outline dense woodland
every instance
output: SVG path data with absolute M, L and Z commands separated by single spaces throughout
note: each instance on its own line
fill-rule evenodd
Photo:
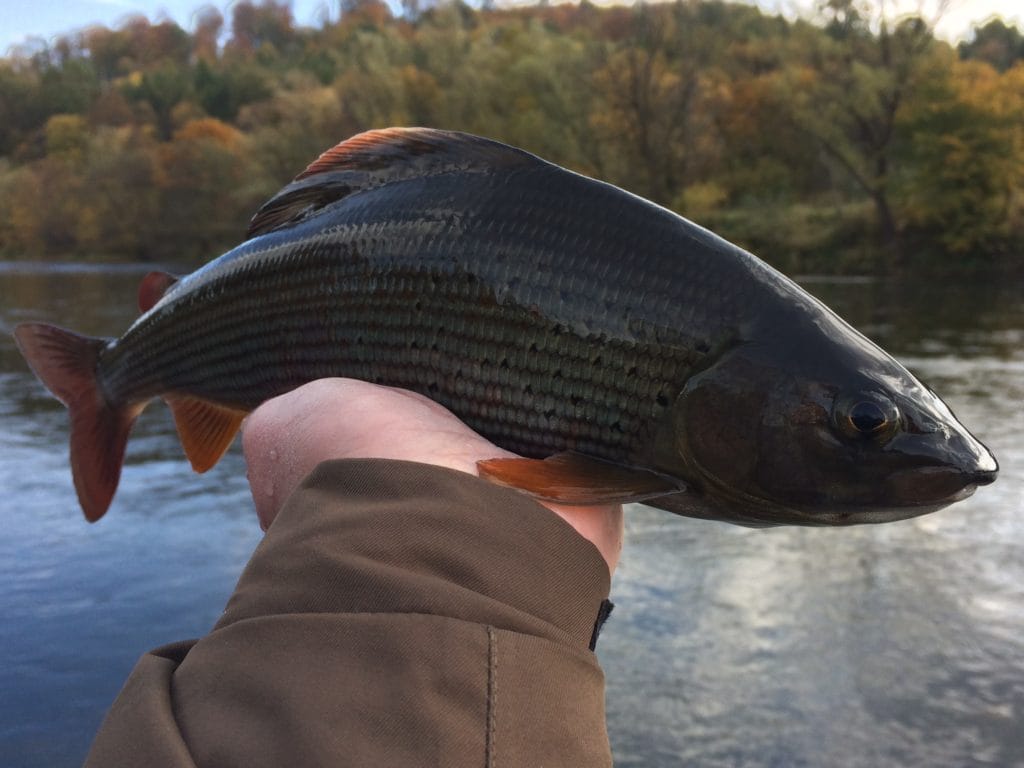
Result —
M 295 25 L 288 2 L 239 0 L 228 19 L 209 7 L 194 15 L 194 30 L 133 17 L 116 29 L 92 28 L 11 51 L 0 63 L 0 253 L 13 258 L 145 259 L 185 263 L 205 260 L 239 241 L 254 209 L 327 147 L 368 127 L 426 125 L 471 131 L 510 142 L 576 170 L 620 185 L 695 219 L 789 271 L 895 272 L 1024 271 L 1024 36 L 997 19 L 975 29 L 973 39 L 957 48 L 934 38 L 928 21 L 916 18 L 886 23 L 857 1 L 829 0 L 812 20 L 786 20 L 745 5 L 684 0 L 631 6 L 543 5 L 510 9 L 449 4 L 426 8 L 407 0 L 399 16 L 378 0 L 343 0 L 339 18 L 312 29 Z

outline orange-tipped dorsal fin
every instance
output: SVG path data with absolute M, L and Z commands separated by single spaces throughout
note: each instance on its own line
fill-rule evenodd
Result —
M 83 513 L 89 522 L 96 522 L 108 509 L 118 485 L 127 440 L 131 427 L 146 403 L 108 403 L 100 390 L 97 379 L 100 352 L 107 346 L 108 340 L 82 336 L 58 327 L 42 323 L 25 323 L 17 326 L 14 331 L 17 344 L 34 372 L 50 391 L 68 407 L 70 422 L 70 458 L 75 487 Z
M 528 153 L 493 140 L 469 134 L 425 128 L 386 128 L 359 134 L 326 151 L 285 187 L 261 207 L 250 222 L 248 237 L 255 237 L 306 219 L 328 205 L 357 192 L 404 180 L 458 171 L 495 171 L 546 162 Z
M 179 437 L 186 455 L 195 471 L 202 473 L 213 467 L 230 446 L 248 411 L 216 404 L 190 395 L 172 393 L 164 396 L 173 413 Z
M 682 482 L 645 469 L 629 467 L 572 452 L 563 452 L 544 459 L 502 458 L 479 461 L 477 465 L 480 476 L 497 484 L 522 490 L 542 500 L 569 505 L 588 505 L 636 502 L 680 492 L 686 488 Z
M 160 301 L 171 286 L 178 282 L 178 277 L 163 271 L 155 270 L 146 274 L 140 283 L 138 293 L 138 303 L 139 311 L 143 313 L 147 312 Z

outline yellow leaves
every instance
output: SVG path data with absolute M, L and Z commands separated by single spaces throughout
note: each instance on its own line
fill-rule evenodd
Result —
M 647 119 L 659 105 L 664 105 L 674 97 L 680 83 L 680 75 L 671 69 L 664 54 L 631 47 L 616 51 L 602 68 L 594 74 L 593 82 L 606 107 L 594 117 L 595 124 L 610 131 L 633 135 L 643 128 L 640 123 Z
M 443 94 L 437 81 L 430 73 L 422 71 L 414 65 L 410 64 L 399 69 L 397 75 L 401 83 L 409 113 L 412 122 L 418 125 L 430 125 L 436 122 L 440 112 Z
M 176 131 L 173 137 L 173 141 L 210 141 L 227 149 L 236 149 L 242 140 L 243 134 L 232 126 L 217 119 L 208 117 L 188 121 L 183 127 Z
M 45 210 L 43 189 L 41 179 L 28 168 L 23 167 L 14 170 L 4 175 L 3 182 L 0 186 L 0 231 L 4 248 L 22 253 L 33 253 L 42 241 L 44 227 L 43 214 Z
M 101 219 L 102 212 L 92 205 L 80 209 L 75 223 L 74 234 L 79 246 L 87 251 L 100 252 L 104 251 L 103 232 L 103 223 Z
M 721 185 L 712 181 L 688 185 L 672 204 L 673 209 L 687 217 L 698 221 L 721 208 L 728 198 L 728 191 Z
M 1017 128 L 1024 129 L 1024 63 L 1019 63 L 1004 73 L 1000 73 L 987 63 L 973 60 L 955 62 L 952 69 L 951 84 L 956 99 L 973 110 L 995 121 L 1002 122 L 1007 121 L 1017 123 Z
M 1018 73 L 1010 71 L 1002 75 L 985 62 L 952 60 L 948 69 L 934 71 L 923 94 L 910 104 L 901 128 L 910 135 L 900 199 L 902 214 L 911 226 L 927 232 L 952 254 L 983 254 L 994 243 L 1023 234 L 1016 222 L 1024 184 L 1024 92 L 1017 84 Z
M 88 141 L 88 127 L 84 118 L 79 115 L 58 114 L 49 118 L 44 129 L 47 151 L 48 155 L 60 157 L 69 162 L 77 163 L 82 161 Z

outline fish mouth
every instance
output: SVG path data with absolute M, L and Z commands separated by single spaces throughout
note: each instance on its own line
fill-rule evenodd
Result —
M 715 489 L 710 495 L 720 514 L 717 518 L 738 524 L 759 527 L 789 525 L 837 527 L 894 522 L 933 513 L 972 496 L 979 487 L 994 482 L 998 473 L 997 469 L 979 469 L 967 472 L 945 468 L 917 468 L 898 471 L 889 476 L 882 485 L 877 500 L 864 502 L 824 504 L 820 507 L 804 507 L 748 494 L 720 483 L 713 483 L 707 490 Z
M 885 495 L 889 498 L 903 501 L 896 506 L 924 506 L 937 503 L 948 504 L 967 498 L 979 487 L 994 482 L 999 471 L 995 468 L 979 468 L 965 471 L 948 467 L 919 467 L 891 473 L 884 483 Z
M 815 518 L 825 524 L 837 526 L 893 522 L 929 514 L 971 497 L 979 487 L 994 482 L 999 472 L 995 469 L 982 469 L 966 472 L 944 468 L 919 468 L 897 472 L 886 479 L 885 488 L 893 501 L 872 506 L 864 506 L 825 512 L 809 513 Z
M 972 484 L 976 487 L 992 484 L 995 481 L 998 475 L 998 467 L 990 470 L 978 470 L 973 473 L 972 478 Z

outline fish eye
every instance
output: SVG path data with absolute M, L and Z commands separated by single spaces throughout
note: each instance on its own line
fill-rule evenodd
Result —
M 894 401 L 878 393 L 859 393 L 855 396 L 841 398 L 836 404 L 834 415 L 835 422 L 842 432 L 851 437 L 886 437 L 891 435 L 899 424 L 900 416 Z
M 873 402 L 867 401 L 861 401 L 852 406 L 848 418 L 854 429 L 863 434 L 872 434 L 883 428 L 888 421 L 880 406 Z

